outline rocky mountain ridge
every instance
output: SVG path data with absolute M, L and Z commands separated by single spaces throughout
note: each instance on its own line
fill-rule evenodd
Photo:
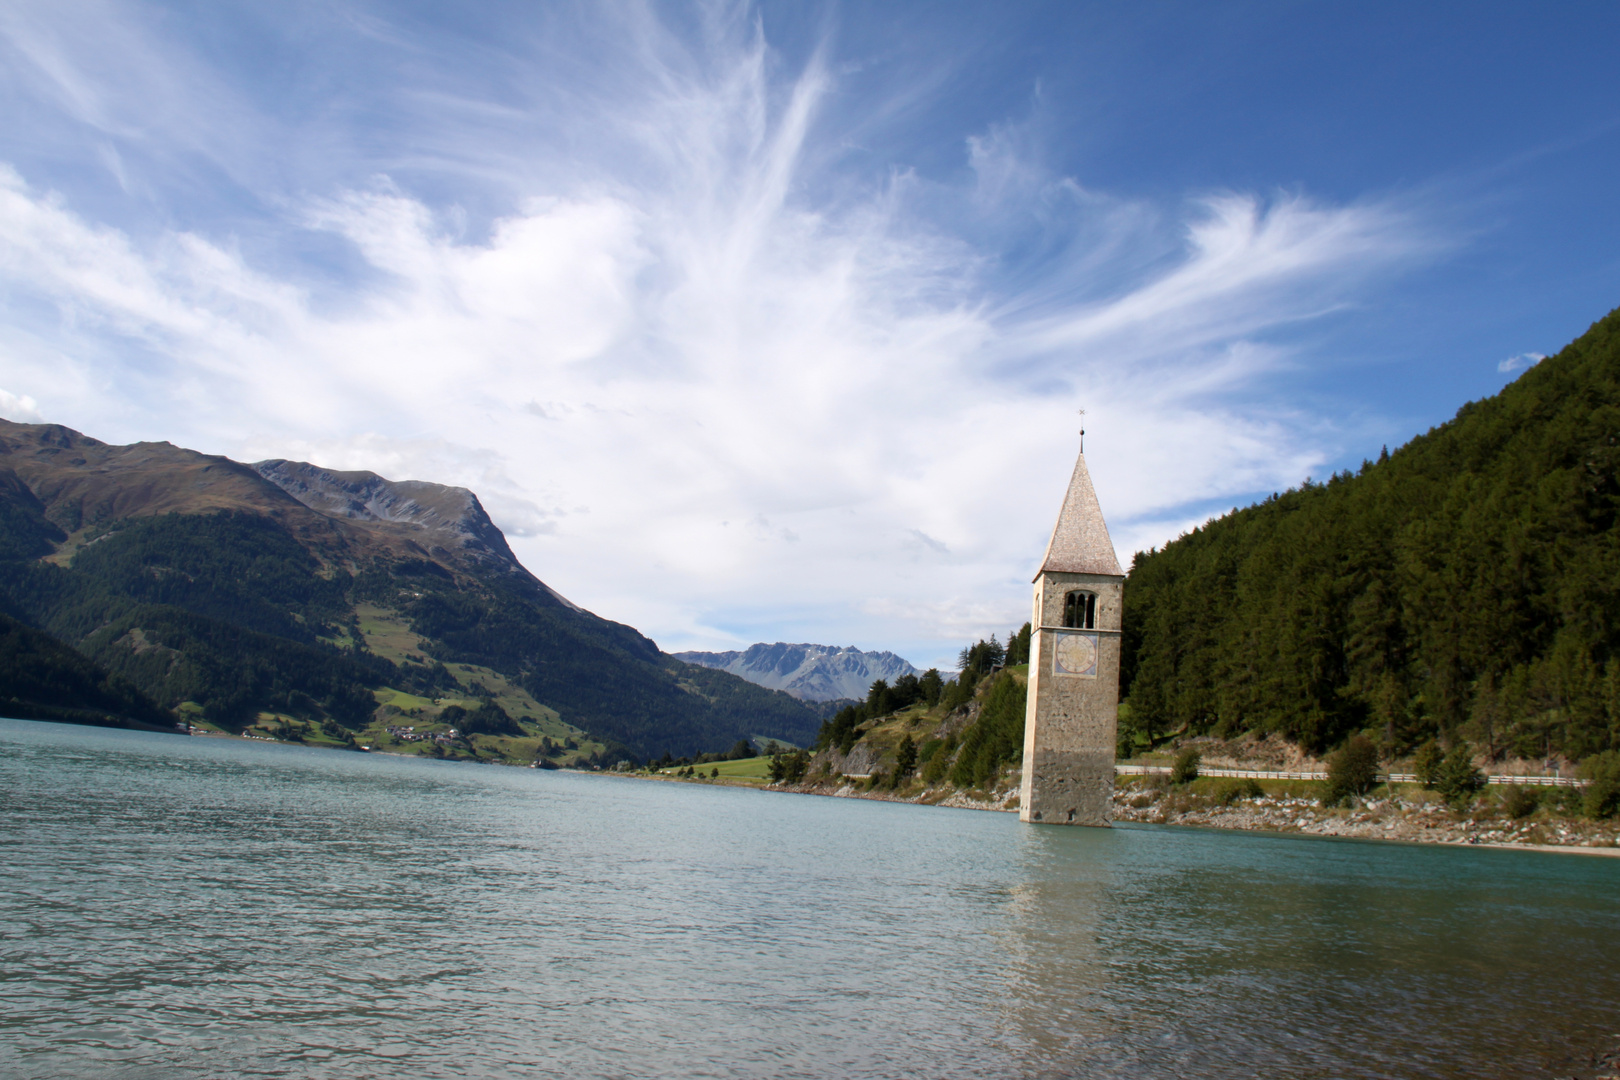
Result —
M 872 683 L 880 678 L 890 682 L 904 675 L 920 675 L 920 671 L 904 659 L 889 651 L 867 652 L 851 647 L 839 647 L 805 643 L 793 644 L 779 642 L 773 644 L 759 643 L 739 651 L 713 652 L 690 651 L 673 654 L 682 661 L 728 672 L 761 686 L 783 691 L 802 700 L 818 702 L 849 699 L 864 699 Z
M 472 490 L 422 481 L 392 481 L 368 471 L 337 471 L 304 462 L 273 459 L 254 463 L 251 468 L 306 507 L 326 515 L 363 523 L 397 534 L 426 552 L 453 551 L 515 573 L 528 575 Z M 542 582 L 542 586 L 556 599 L 571 609 L 582 610 Z
M 242 511 L 271 517 L 292 531 L 325 562 L 354 565 L 373 557 L 424 557 L 441 561 L 452 573 L 470 562 L 491 564 L 528 576 L 470 491 L 422 482 L 393 483 L 369 473 L 336 473 L 301 463 L 270 461 L 254 466 L 157 441 L 113 446 L 58 424 L 30 425 L 0 420 L 0 494 L 13 509 L 25 507 L 36 521 L 38 542 L 52 544 L 61 563 L 112 523 L 163 515 Z

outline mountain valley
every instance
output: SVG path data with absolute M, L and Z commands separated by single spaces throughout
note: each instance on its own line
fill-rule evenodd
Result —
M 71 651 L 79 678 L 105 685 L 99 722 L 160 717 L 199 727 L 340 745 L 372 744 L 418 752 L 562 764 L 713 750 L 756 735 L 801 745 L 814 736 L 817 719 L 800 701 L 732 675 L 677 660 L 629 626 L 606 620 L 569 602 L 522 567 L 471 491 L 279 460 L 249 465 L 160 443 L 111 446 L 61 426 L 0 422 L 0 613 L 10 617 L 5 639 L 44 657 L 33 635 L 45 634 Z M 0 691 L 13 716 L 45 715 L 57 707 L 39 687 L 13 678 Z M 402 743 L 388 728 L 413 729 Z

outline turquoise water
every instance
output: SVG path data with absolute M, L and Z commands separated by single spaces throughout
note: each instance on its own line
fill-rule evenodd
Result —
M 1028 827 L 1005 815 L 0 720 L 0 1074 L 9 1077 L 628 1077 L 1336 1077 L 1571 1076 L 1620 1035 L 1620 860 L 1278 837 L 1144 826 L 1097 830 Z

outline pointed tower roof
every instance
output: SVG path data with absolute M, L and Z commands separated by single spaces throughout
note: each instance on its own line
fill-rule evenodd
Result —
M 1124 576 L 1112 544 L 1086 465 L 1083 450 L 1078 456 L 1060 514 L 1036 577 L 1045 572 L 1061 572 Z

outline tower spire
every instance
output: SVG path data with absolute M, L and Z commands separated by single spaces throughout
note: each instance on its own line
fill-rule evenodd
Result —
M 1085 461 L 1082 430 L 1082 444 L 1061 510 L 1037 575 L 1048 572 L 1081 573 L 1123 576 Z

